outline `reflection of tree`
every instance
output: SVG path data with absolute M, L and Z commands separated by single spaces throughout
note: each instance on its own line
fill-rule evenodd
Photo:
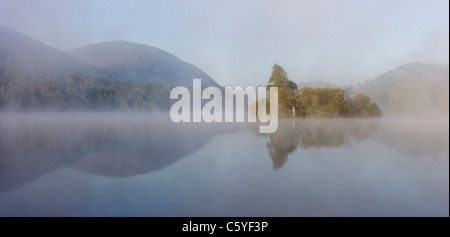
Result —
M 360 142 L 369 138 L 371 134 L 372 133 L 377 130 L 379 126 L 379 122 L 375 122 L 371 120 L 367 121 L 364 120 L 364 119 L 360 121 L 355 123 L 347 129 L 350 135 L 355 141 Z
M 300 132 L 301 138 L 298 145 L 299 147 L 303 148 L 337 147 L 342 146 L 346 142 L 346 138 L 347 132 L 345 127 L 338 126 L 334 126 L 329 124 L 315 123 L 308 123 L 308 124 L 301 126 L 301 130 Z
M 299 136 L 296 130 L 288 126 L 284 126 L 289 122 L 281 122 L 282 126 L 279 126 L 277 132 L 270 134 L 270 139 L 266 146 L 270 155 L 272 159 L 274 169 L 277 169 L 284 165 L 287 160 L 288 154 L 296 150 L 297 145 Z
M 359 142 L 368 138 L 377 128 L 377 124 L 374 120 L 356 119 L 285 119 L 279 121 L 278 129 L 276 132 L 269 135 L 269 141 L 266 146 L 272 159 L 274 169 L 278 169 L 284 165 L 287 160 L 289 154 L 295 151 L 299 147 L 304 149 L 315 148 L 333 148 L 351 144 L 352 140 Z

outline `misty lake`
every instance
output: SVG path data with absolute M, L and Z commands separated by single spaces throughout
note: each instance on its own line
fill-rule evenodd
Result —
M 449 216 L 449 119 L 407 119 L 391 118 L 369 119 L 292 119 L 280 120 L 278 131 L 272 134 L 258 134 L 258 124 L 249 123 L 223 124 L 192 123 L 176 124 L 171 122 L 168 113 L 6 113 L 0 114 L 0 216 Z

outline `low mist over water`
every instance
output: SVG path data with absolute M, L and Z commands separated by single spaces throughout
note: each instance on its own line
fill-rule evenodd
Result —
M 270 134 L 259 134 L 257 123 L 172 123 L 167 113 L 6 113 L 0 114 L 0 216 L 259 216 L 449 216 L 449 145 L 448 120 L 387 119 L 280 119 L 277 132 Z

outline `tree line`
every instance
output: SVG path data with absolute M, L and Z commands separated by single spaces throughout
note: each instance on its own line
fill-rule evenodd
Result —
M 157 84 L 126 82 L 112 78 L 93 76 L 72 72 L 67 72 L 57 80 L 46 79 L 38 80 L 30 80 L 26 78 L 22 78 L 13 73 L 5 72 L 0 73 L 0 109 L 21 110 L 100 110 L 166 110 L 170 108 L 171 104 L 169 97 L 171 87 Z
M 168 110 L 173 102 L 169 98 L 172 87 L 164 85 L 141 82 L 125 82 L 113 78 L 88 75 L 70 71 L 64 73 L 56 79 L 51 77 L 34 80 L 29 79 L 0 64 L 0 109 L 23 110 L 137 110 Z M 342 89 L 336 88 L 312 88 L 306 87 L 298 89 L 296 83 L 290 80 L 284 69 L 280 66 L 275 64 L 267 85 L 267 89 L 273 86 L 278 87 L 279 113 L 280 117 L 321 117 L 354 116 L 368 117 L 381 115 L 381 110 L 365 95 L 358 93 L 352 95 L 351 88 Z
M 281 66 L 274 64 L 272 72 L 267 85 L 267 91 L 271 87 L 278 87 L 278 112 L 280 117 L 345 117 L 372 117 L 381 116 L 382 112 L 376 103 L 372 102 L 369 97 L 360 93 L 353 94 L 350 86 L 344 89 L 338 88 L 318 88 L 304 87 L 298 89 L 296 84 L 289 79 L 287 73 Z

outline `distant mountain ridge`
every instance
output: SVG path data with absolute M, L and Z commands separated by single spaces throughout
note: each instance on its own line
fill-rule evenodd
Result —
M 169 98 L 170 89 L 174 86 L 192 87 L 192 78 L 201 78 L 203 86 L 219 86 L 211 77 L 193 65 L 183 61 L 168 52 L 150 46 L 123 41 L 113 41 L 90 45 L 64 52 L 44 44 L 24 34 L 0 25 L 0 109 L 8 108 L 21 110 L 30 108 L 63 110 L 82 109 L 128 109 L 137 110 L 168 109 L 172 103 Z M 369 96 L 383 111 L 384 115 L 400 115 L 413 116 L 442 115 L 449 117 L 449 67 L 447 66 L 415 62 L 400 66 L 362 85 L 353 88 L 353 93 L 360 92 Z M 318 87 L 335 87 L 335 85 L 325 82 L 317 83 L 298 83 L 299 87 L 309 86 Z
M 160 49 L 145 45 L 122 41 L 106 42 L 87 46 L 66 52 L 57 49 L 46 45 L 24 34 L 0 25 L 0 109 L 15 110 L 161 110 L 168 110 L 172 102 L 169 97 L 170 89 L 176 86 L 192 87 L 192 78 L 202 78 L 202 85 L 209 86 L 220 86 L 212 78 L 198 68 Z
M 386 115 L 409 115 L 416 116 L 439 115 L 448 115 L 449 111 L 449 67 L 441 65 L 429 64 L 414 62 L 400 66 L 358 87 L 354 88 L 354 92 L 361 92 L 369 96 L 372 100 L 376 102 Z
M 9 73 L 14 73 L 16 77 L 29 80 L 39 80 L 54 79 L 70 71 L 75 71 L 90 74 L 101 74 L 101 72 L 94 67 L 66 54 L 58 49 L 48 46 L 24 34 L 0 25 L 0 73 L 4 72 L 7 68 Z
M 18 76 L 33 80 L 41 80 L 54 79 L 69 71 L 84 74 L 109 77 L 128 82 L 141 82 L 172 86 L 192 86 L 192 78 L 202 78 L 202 85 L 220 86 L 211 77 L 192 64 L 183 61 L 173 55 L 155 47 L 123 41 L 116 41 L 100 43 L 86 46 L 65 52 L 46 45 L 24 34 L 0 25 L 0 70 L 7 68 Z
M 192 87 L 192 78 L 202 78 L 202 85 L 219 86 L 211 77 L 193 65 L 182 60 L 167 52 L 157 48 L 141 44 L 138 44 L 125 41 L 110 41 L 81 47 L 67 52 L 70 55 L 86 63 L 106 71 L 108 76 L 129 82 L 145 82 L 175 86 L 181 86 Z

